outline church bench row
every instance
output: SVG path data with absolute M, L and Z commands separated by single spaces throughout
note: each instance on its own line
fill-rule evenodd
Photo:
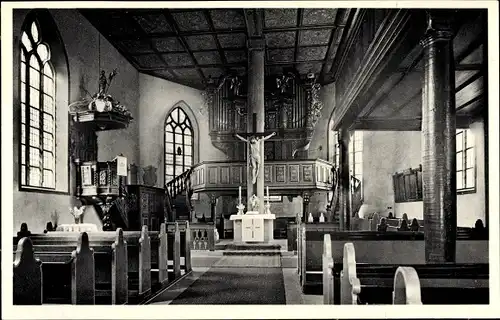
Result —
M 113 257 L 116 251 L 112 244 L 118 241 L 116 232 L 102 232 L 96 233 L 86 234 L 86 243 L 92 250 L 92 269 L 94 286 L 93 295 L 96 303 L 122 303 L 127 300 L 130 304 L 139 302 L 150 294 L 163 288 L 168 282 L 181 276 L 180 255 L 184 255 L 184 268 L 185 274 L 191 270 L 189 240 L 189 224 L 185 225 L 184 231 L 185 235 L 181 246 L 181 229 L 179 224 L 175 223 L 169 228 L 162 223 L 161 232 L 147 232 L 147 228 L 141 232 L 121 232 L 122 238 L 126 243 L 126 262 L 123 261 L 117 264 Z M 79 245 L 71 235 L 55 234 L 33 235 L 34 244 L 32 248 L 33 255 L 41 260 L 42 264 L 44 291 L 43 303 L 73 303 L 71 290 L 76 287 L 75 276 L 72 272 L 74 265 L 74 248 Z M 112 299 L 119 288 L 114 287 L 112 283 L 116 276 L 116 270 L 120 270 L 120 274 L 127 279 L 126 300 L 123 296 L 117 301 Z M 173 272 L 168 272 L 168 258 L 173 262 Z M 148 249 L 143 246 L 144 238 L 148 238 Z M 173 234 L 166 235 L 168 228 Z M 22 286 L 16 288 L 22 291 Z M 171 239 L 167 240 L 170 235 Z
M 343 264 L 334 264 L 331 254 L 331 244 L 330 235 L 325 235 L 323 258 L 323 295 L 325 304 L 390 304 L 395 286 L 395 275 L 400 265 L 394 264 L 384 264 L 356 263 L 355 248 L 352 243 L 345 243 L 344 248 Z M 418 280 L 410 292 L 419 291 L 419 301 L 424 304 L 489 304 L 489 264 L 418 264 L 414 265 L 404 264 L 403 267 L 413 269 Z
M 339 231 L 335 225 L 329 225 L 325 224 L 321 226 L 306 224 L 301 224 L 298 234 L 299 239 L 298 246 L 298 269 L 299 277 L 302 288 L 305 293 L 321 291 L 322 282 L 322 257 L 324 234 L 331 235 L 333 259 L 336 264 L 342 261 L 344 243 L 353 242 L 358 249 L 357 255 L 359 262 L 402 265 L 407 264 L 425 264 L 425 249 L 424 232 L 408 232 L 396 231 L 378 232 L 374 231 L 354 232 Z M 468 235 L 457 235 L 456 263 L 488 263 L 488 241 L 471 239 Z

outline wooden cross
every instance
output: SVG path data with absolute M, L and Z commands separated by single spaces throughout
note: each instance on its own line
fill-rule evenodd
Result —
M 239 133 L 237 134 L 245 138 L 252 137 L 263 137 L 268 135 L 271 133 L 261 132 L 257 132 L 257 123 L 256 116 L 257 118 L 257 113 L 253 113 L 252 116 L 252 132 Z
M 257 113 L 253 113 L 252 116 L 252 132 L 243 133 L 238 135 L 242 137 L 242 138 L 255 137 L 257 138 L 270 137 L 269 133 L 261 132 L 257 132 L 257 123 L 256 116 L 257 118 Z M 253 185 L 253 192 L 256 193 L 257 187 L 257 183 L 256 181 Z M 260 161 L 262 162 L 260 165 L 263 165 L 263 157 Z M 265 141 L 268 138 L 264 138 Z M 247 154 L 247 157 L 251 156 Z M 262 147 L 263 149 L 263 145 L 262 143 Z

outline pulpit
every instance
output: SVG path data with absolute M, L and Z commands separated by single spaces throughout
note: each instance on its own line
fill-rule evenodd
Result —
M 231 215 L 230 220 L 233 221 L 234 239 L 234 243 L 266 243 L 273 240 L 273 235 L 275 215 L 273 214 L 260 214 L 256 212 L 249 211 L 245 214 L 241 214 Z

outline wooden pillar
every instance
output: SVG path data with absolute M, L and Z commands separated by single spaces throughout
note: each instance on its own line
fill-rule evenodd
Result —
M 453 45 L 452 41 L 453 33 L 450 27 L 450 11 L 431 11 L 427 12 L 428 27 L 425 35 L 421 42 L 423 47 L 424 73 L 422 100 L 422 147 L 423 152 L 422 167 L 423 191 L 423 210 L 425 229 L 425 249 L 426 263 L 434 263 L 455 262 L 457 217 L 456 216 L 456 143 L 455 96 L 454 92 L 455 84 Z
M 339 131 L 338 139 L 340 156 L 339 157 L 340 164 L 339 165 L 339 177 L 338 182 L 340 189 L 339 214 L 339 218 L 340 230 L 349 230 L 350 226 L 350 202 L 351 198 L 350 185 L 349 158 L 348 151 L 350 135 L 348 129 L 343 129 Z
M 217 223 L 216 216 L 216 211 L 217 197 L 215 194 L 211 193 L 212 194 L 208 194 L 208 195 L 210 199 L 210 210 L 211 218 L 214 223 L 215 229 L 216 227 L 219 233 L 219 236 L 222 240 L 224 237 L 224 222 L 222 213 L 221 215 L 221 221 L 218 225 Z
M 255 132 L 263 133 L 265 128 L 264 92 L 264 77 L 265 43 L 264 39 L 258 38 L 248 39 L 248 77 L 247 106 L 248 110 L 247 115 L 247 133 Z M 260 215 L 264 213 L 264 141 L 260 140 L 260 162 L 258 173 L 257 182 L 255 186 L 252 182 L 252 169 L 247 165 L 247 208 L 251 208 L 249 201 L 252 195 L 256 194 L 260 201 L 259 211 Z
M 304 222 L 306 222 L 308 218 L 309 208 L 310 197 L 309 193 L 305 192 L 302 194 L 303 204 L 302 217 L 301 221 Z

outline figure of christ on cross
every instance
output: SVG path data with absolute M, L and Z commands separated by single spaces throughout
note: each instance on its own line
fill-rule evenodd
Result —
M 261 161 L 260 150 L 261 146 L 260 141 L 265 141 L 272 137 L 276 135 L 276 132 L 274 132 L 266 136 L 261 133 L 253 133 L 247 134 L 250 136 L 248 140 L 238 134 L 234 134 L 237 138 L 249 144 L 250 148 L 250 153 L 248 159 L 250 165 L 252 169 L 252 183 L 256 185 L 260 164 L 261 166 Z

